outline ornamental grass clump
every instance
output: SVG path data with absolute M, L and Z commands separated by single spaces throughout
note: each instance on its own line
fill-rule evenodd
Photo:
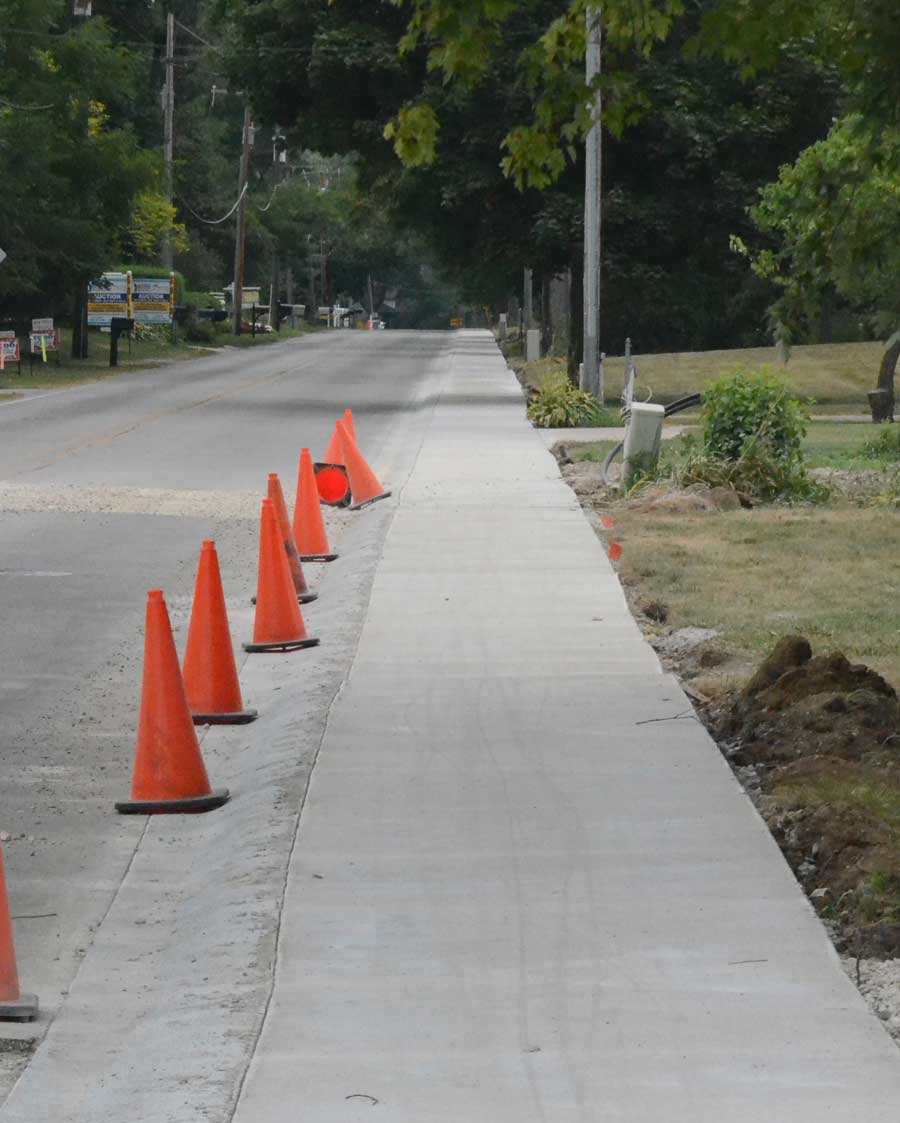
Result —
M 535 426 L 543 428 L 564 428 L 584 426 L 599 427 L 615 426 L 620 423 L 614 414 L 604 408 L 595 396 L 574 386 L 563 371 L 557 371 L 546 376 L 528 406 L 528 416 Z

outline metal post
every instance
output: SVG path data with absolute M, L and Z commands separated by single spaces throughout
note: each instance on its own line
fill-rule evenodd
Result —
M 169 205 L 173 205 L 174 183 L 173 169 L 174 149 L 174 58 L 175 18 L 171 10 L 166 16 L 166 83 L 164 91 L 164 153 L 166 194 Z M 171 229 L 167 227 L 164 238 L 162 260 L 164 267 L 170 271 L 173 267 L 173 241 Z
M 602 17 L 599 7 L 589 6 L 586 13 L 587 25 L 586 84 L 593 89 L 591 107 L 593 124 L 586 140 L 586 164 L 584 238 L 584 323 L 583 366 L 580 387 L 592 393 L 602 401 L 604 392 L 599 352 L 601 260 L 602 97 L 599 88 L 593 88 L 601 73 L 602 59 Z
M 242 148 L 238 188 L 239 198 L 237 209 L 233 291 L 233 330 L 235 335 L 240 335 L 242 319 L 242 295 L 244 284 L 244 247 L 246 228 L 246 189 L 249 171 L 251 126 L 250 108 L 248 104 L 244 109 Z
M 524 320 L 524 327 L 526 331 L 532 328 L 533 324 L 533 273 L 531 268 L 527 267 L 524 270 L 523 292 Z

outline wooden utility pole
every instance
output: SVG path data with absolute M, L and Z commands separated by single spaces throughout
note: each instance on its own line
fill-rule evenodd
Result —
M 240 335 L 242 320 L 242 293 L 244 285 L 244 250 L 246 230 L 246 192 L 248 179 L 251 144 L 251 118 L 249 104 L 244 110 L 242 148 L 238 188 L 239 194 L 237 209 L 233 290 L 233 330 L 235 335 Z
M 166 83 L 164 91 L 164 152 L 166 195 L 170 208 L 173 204 L 174 186 L 173 164 L 174 154 L 174 55 L 175 19 L 173 11 L 169 11 L 166 18 Z M 167 228 L 164 240 L 162 258 L 164 267 L 170 271 L 173 269 L 174 254 L 172 232 Z
M 592 127 L 586 139 L 586 172 L 584 226 L 584 304 L 583 361 L 580 386 L 602 400 L 604 391 L 599 343 L 600 324 L 601 242 L 602 98 L 599 88 L 592 88 L 602 72 L 602 17 L 599 7 L 589 6 L 586 13 L 587 26 L 586 83 L 593 89 L 591 97 Z
M 269 322 L 274 331 L 280 331 L 280 274 L 279 247 L 277 238 L 273 237 L 270 283 Z M 277 126 L 273 138 L 273 179 L 275 186 L 273 190 L 273 195 L 282 179 L 282 168 L 286 166 L 286 151 L 284 147 L 284 139 Z

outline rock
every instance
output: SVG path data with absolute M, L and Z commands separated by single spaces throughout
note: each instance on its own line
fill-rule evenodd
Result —
M 665 623 L 668 618 L 668 607 L 660 601 L 655 599 L 639 601 L 637 607 L 647 618 L 658 623 Z
M 12 840 L 12 836 L 10 832 L 6 831 L 0 831 L 0 842 L 8 842 Z
M 658 638 L 653 644 L 657 651 L 669 657 L 683 656 L 697 649 L 716 637 L 720 634 L 718 629 L 695 627 L 686 627 L 675 630 L 666 636 Z
M 750 698 L 776 683 L 785 673 L 806 663 L 812 658 L 812 650 L 808 640 L 804 637 L 796 635 L 789 635 L 780 640 L 768 657 L 762 663 L 743 691 L 744 696 Z
M 810 894 L 810 898 L 814 903 L 821 904 L 827 903 L 832 898 L 831 890 L 827 887 L 818 887 Z

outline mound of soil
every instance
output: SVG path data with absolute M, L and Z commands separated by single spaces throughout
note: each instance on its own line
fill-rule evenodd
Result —
M 628 507 L 634 511 L 678 514 L 700 512 L 727 511 L 748 508 L 752 505 L 748 498 L 732 489 L 725 487 L 712 487 L 702 484 L 693 484 L 684 489 L 667 486 L 652 487 L 640 492 L 637 496 L 627 501 Z
M 805 637 L 789 636 L 780 641 L 743 689 L 714 700 L 701 715 L 763 816 L 817 910 L 830 926 L 838 948 L 852 955 L 887 957 L 900 955 L 900 701 L 894 688 L 872 669 L 851 662 L 840 652 L 814 656 Z

